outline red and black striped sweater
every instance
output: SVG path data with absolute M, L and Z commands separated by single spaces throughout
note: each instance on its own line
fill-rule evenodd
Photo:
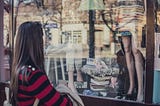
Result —
M 42 106 L 72 106 L 72 103 L 70 99 L 66 96 L 62 95 L 58 92 L 56 90 L 51 84 L 46 75 L 46 74 L 39 70 L 32 70 L 31 68 L 27 68 L 27 74 L 29 74 L 27 78 L 27 81 L 23 81 L 21 80 L 25 77 L 22 77 L 23 70 L 19 73 L 18 86 L 18 105 L 21 106 L 32 106 L 36 98 L 38 98 L 40 100 L 39 105 Z

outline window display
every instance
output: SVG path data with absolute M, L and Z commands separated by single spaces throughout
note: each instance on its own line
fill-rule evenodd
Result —
M 104 97 L 108 97 L 118 99 L 127 100 L 131 100 L 139 102 L 144 102 L 144 91 L 145 53 L 145 48 L 141 48 L 142 36 L 142 30 L 144 30 L 142 27 L 146 24 L 144 20 L 144 12 L 143 1 L 138 1 L 134 0 L 129 2 L 124 0 L 122 5 L 122 1 L 118 0 L 115 3 L 106 1 L 103 3 L 109 3 L 110 7 L 109 10 L 95 10 L 93 15 L 97 15 L 94 18 L 94 32 L 95 34 L 93 38 L 94 40 L 94 45 L 89 45 L 90 43 L 90 35 L 89 21 L 88 12 L 78 10 L 78 5 L 79 7 L 80 2 L 72 3 L 66 0 L 62 3 L 64 8 L 70 7 L 69 8 L 61 11 L 68 14 L 62 14 L 63 23 L 61 29 L 62 29 L 61 44 L 51 44 L 46 53 L 46 62 L 48 73 L 48 75 L 51 79 L 51 83 L 52 81 L 55 86 L 59 80 L 68 80 L 68 85 L 73 91 L 84 95 L 88 95 Z M 95 53 L 93 58 L 89 57 L 90 47 L 94 46 L 94 52 L 91 54 Z M 51 34 L 54 35 L 54 33 Z M 56 81 L 53 80 L 56 79 Z
M 145 21 L 144 6 L 143 0 L 113 0 L 102 0 L 105 7 L 105 10 L 93 10 L 93 16 L 91 20 L 94 21 L 94 28 L 93 30 L 94 36 L 89 33 L 90 31 L 89 10 L 79 10 L 79 7 L 82 1 L 72 0 L 54 0 L 54 4 L 49 0 L 44 2 L 44 8 L 38 8 L 33 2 L 27 5 L 23 3 L 19 4 L 19 13 L 17 17 L 17 26 L 25 20 L 31 21 L 34 20 L 38 21 L 43 24 L 45 47 L 44 46 L 45 56 L 45 63 L 46 71 L 51 83 L 56 86 L 59 80 L 65 80 L 68 82 L 68 86 L 75 92 L 85 95 L 89 95 L 103 97 L 107 97 L 116 99 L 127 100 L 142 102 L 144 101 L 144 83 L 145 79 L 144 75 L 145 69 L 145 56 L 146 50 L 145 46 L 141 47 L 141 42 L 146 42 L 142 38 L 142 32 L 145 33 L 143 28 L 146 23 Z M 30 5 L 34 11 L 29 13 Z M 93 39 L 92 46 L 90 42 L 91 36 Z M 94 52 L 90 52 L 90 48 L 94 48 Z M 93 57 L 88 56 L 93 53 Z M 51 25 L 57 25 L 54 27 Z

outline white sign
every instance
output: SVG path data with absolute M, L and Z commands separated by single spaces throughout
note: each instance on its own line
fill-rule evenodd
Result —
M 48 24 L 44 26 L 47 28 L 58 28 L 58 27 L 57 23 L 48 23 Z

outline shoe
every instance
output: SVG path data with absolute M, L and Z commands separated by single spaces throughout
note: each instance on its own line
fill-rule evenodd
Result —
M 136 100 L 136 96 L 133 94 L 126 94 L 125 97 L 124 95 L 122 99 L 129 100 L 134 100 L 135 101 Z

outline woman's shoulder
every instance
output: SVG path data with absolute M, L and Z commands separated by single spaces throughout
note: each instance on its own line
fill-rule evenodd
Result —
M 44 74 L 43 70 L 36 68 L 30 65 L 26 65 L 22 67 L 20 71 L 20 75 L 24 76 L 22 75 L 28 76 L 29 79 L 34 76 L 39 77 L 43 75 L 45 75 L 45 72 Z
M 30 73 L 41 72 L 39 73 L 44 73 L 43 70 L 40 69 L 30 65 L 25 65 L 20 68 L 20 73 L 25 73 L 26 72 Z

